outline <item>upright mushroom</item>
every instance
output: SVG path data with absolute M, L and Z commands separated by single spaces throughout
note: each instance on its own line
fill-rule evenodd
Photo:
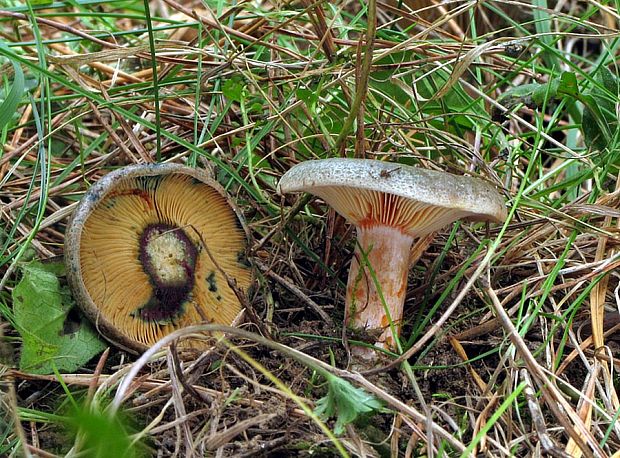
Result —
M 349 273 L 346 295 L 347 320 L 350 326 L 371 331 L 381 330 L 375 346 L 394 349 L 394 337 L 390 328 L 390 322 L 395 326 L 396 336 L 400 329 L 406 292 L 410 250 L 414 239 L 429 234 L 458 219 L 469 218 L 476 220 L 500 222 L 506 218 L 506 209 L 502 198 L 492 185 L 480 179 L 418 168 L 401 164 L 365 159 L 335 158 L 303 162 L 295 166 L 282 176 L 278 186 L 281 193 L 305 191 L 319 196 L 357 228 L 357 242 Z M 364 358 L 372 358 L 374 352 L 358 351 Z
M 247 290 L 252 280 L 252 273 L 246 258 L 247 233 L 240 217 L 220 186 L 203 171 L 175 164 L 132 165 L 111 172 L 91 187 L 81 200 L 67 228 L 65 240 L 65 257 L 69 283 L 79 305 L 102 333 L 111 340 L 128 349 L 142 351 L 165 335 L 178 328 L 201 322 L 231 324 L 241 309 L 240 301 L 225 277 L 233 278 L 240 290 Z M 187 346 L 199 346 L 198 340 L 189 340 Z

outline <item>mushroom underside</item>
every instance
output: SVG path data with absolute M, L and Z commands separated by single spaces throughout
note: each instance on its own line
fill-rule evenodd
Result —
M 103 324 L 103 328 L 117 330 L 121 339 L 145 348 L 177 328 L 201 322 L 230 324 L 241 310 L 239 300 L 228 284 L 225 273 L 234 279 L 240 289 L 248 289 L 252 275 L 245 258 L 246 237 L 237 217 L 225 198 L 214 188 L 189 175 L 175 173 L 158 176 L 143 176 L 121 180 L 116 187 L 105 195 L 84 221 L 80 239 L 79 257 L 87 314 Z

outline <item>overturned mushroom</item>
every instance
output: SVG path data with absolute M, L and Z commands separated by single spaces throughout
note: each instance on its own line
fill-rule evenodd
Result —
M 407 284 L 410 251 L 413 241 L 461 218 L 470 218 L 475 220 L 501 222 L 506 218 L 506 209 L 502 198 L 491 184 L 479 179 L 375 160 L 336 158 L 299 163 L 283 175 L 278 186 L 281 193 L 305 191 L 319 196 L 357 228 L 357 244 L 349 273 L 346 297 L 347 320 L 350 326 L 371 331 L 380 330 L 376 346 L 394 349 L 394 337 L 390 328 L 392 323 L 397 337 L 400 329 Z M 374 353 L 361 350 L 357 354 L 370 359 Z
M 65 256 L 69 282 L 78 303 L 104 336 L 125 348 L 141 351 L 175 329 L 202 322 L 231 324 L 242 308 L 239 299 L 227 281 L 232 278 L 240 290 L 247 290 L 252 280 L 252 273 L 246 258 L 247 234 L 240 217 L 220 186 L 203 171 L 175 164 L 132 165 L 112 172 L 91 187 L 81 200 L 66 231 Z M 197 340 L 188 340 L 186 346 L 199 345 Z

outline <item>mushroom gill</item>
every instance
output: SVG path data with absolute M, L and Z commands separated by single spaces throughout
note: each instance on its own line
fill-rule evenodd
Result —
M 178 166 L 170 167 L 148 166 L 144 175 L 138 166 L 117 172 L 124 176 L 108 179 L 108 186 L 94 190 L 83 199 L 89 211 L 77 212 L 67 235 L 79 238 L 76 249 L 74 240 L 67 238 L 69 271 L 78 271 L 71 283 L 84 310 L 110 339 L 128 347 L 141 350 L 178 328 L 202 322 L 231 324 L 241 309 L 239 299 L 229 285 L 226 276 L 233 278 L 240 289 L 247 290 L 253 275 L 245 260 L 246 234 L 240 221 L 221 190 L 193 169 Z

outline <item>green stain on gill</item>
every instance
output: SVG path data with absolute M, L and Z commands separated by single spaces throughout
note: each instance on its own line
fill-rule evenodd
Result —
M 158 175 L 154 176 L 139 176 L 134 178 L 137 188 L 147 191 L 156 189 L 160 184 L 163 179 L 165 179 L 166 175 Z
M 217 292 L 218 289 L 215 275 L 215 271 L 211 271 L 206 280 L 209 286 L 208 287 L 209 291 L 213 292 Z
M 217 301 L 221 301 L 222 300 L 222 296 L 218 295 L 216 298 Z
M 245 267 L 251 267 L 251 266 L 247 257 L 245 250 L 244 250 L 237 252 L 237 263 Z

